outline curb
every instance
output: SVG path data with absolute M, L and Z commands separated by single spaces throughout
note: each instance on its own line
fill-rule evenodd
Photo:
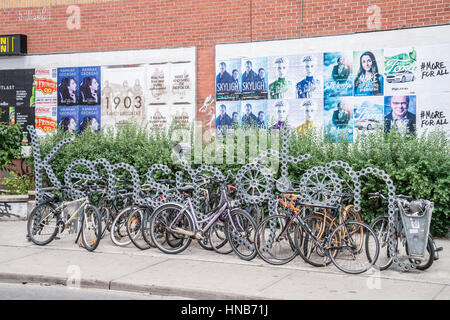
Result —
M 140 285 L 114 281 L 92 280 L 82 280 L 80 284 L 81 288 L 99 289 L 117 291 L 122 291 L 140 293 L 146 293 L 152 295 L 181 297 L 200 300 L 266 300 L 269 298 L 257 296 L 238 295 L 199 289 L 187 289 L 181 288 L 150 285 Z M 29 283 L 36 283 L 54 285 L 60 285 L 67 286 L 67 278 L 62 277 L 38 275 L 26 274 L 4 273 L 0 273 L 0 282 L 7 283 L 20 283 L 24 284 Z

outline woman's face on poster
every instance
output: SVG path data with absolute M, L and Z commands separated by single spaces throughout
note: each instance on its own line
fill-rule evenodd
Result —
M 93 78 L 91 82 L 90 89 L 95 92 L 98 91 L 99 85 L 98 81 L 94 78 Z
M 76 91 L 77 85 L 74 79 L 70 79 L 69 86 L 68 88 L 70 93 L 72 93 Z
M 71 118 L 68 126 L 68 130 L 70 133 L 74 133 L 76 129 L 76 123 L 74 119 L 72 118 Z
M 370 72 L 372 67 L 373 62 L 369 55 L 363 55 L 361 58 L 361 63 L 362 67 L 365 72 Z
M 99 124 L 96 118 L 94 118 L 91 120 L 90 129 L 91 127 L 91 132 L 95 132 L 98 131 L 99 127 Z

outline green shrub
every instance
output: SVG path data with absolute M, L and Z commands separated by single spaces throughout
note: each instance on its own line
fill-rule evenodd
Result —
M 4 123 L 0 123 L 0 168 L 7 164 L 10 164 L 12 159 L 19 158 L 21 153 L 21 129 L 19 124 L 11 125 Z
M 33 178 L 27 175 L 23 175 L 19 176 L 15 171 L 10 171 L 7 176 L 1 178 L 0 182 L 3 187 L 8 191 L 4 194 L 11 195 L 27 195 L 29 190 L 34 190 L 34 183 Z
M 380 132 L 358 137 L 353 143 L 330 143 L 323 140 L 321 132 L 311 130 L 302 135 L 292 134 L 290 144 L 290 155 L 299 156 L 307 153 L 311 155 L 311 159 L 295 164 L 289 164 L 289 175 L 292 180 L 300 180 L 305 171 L 316 166 L 322 166 L 334 160 L 346 161 L 356 172 L 367 167 L 374 167 L 385 171 L 393 181 L 396 188 L 396 193 L 410 195 L 416 199 L 426 199 L 432 201 L 435 206 L 432 222 L 432 233 L 441 237 L 448 232 L 449 225 L 450 189 L 450 144 L 446 132 L 432 132 L 419 138 L 414 136 L 406 137 L 394 131 L 388 134 Z M 78 136 L 73 143 L 67 145 L 58 152 L 51 164 L 59 180 L 63 181 L 64 172 L 70 163 L 76 159 L 94 160 L 100 158 L 105 158 L 111 163 L 125 162 L 135 167 L 143 183 L 148 169 L 152 164 L 158 163 L 165 164 L 173 170 L 168 178 L 175 178 L 174 172 L 182 169 L 181 165 L 172 163 L 171 152 L 174 142 L 170 140 L 170 134 L 163 134 L 132 124 L 117 127 L 117 132 L 103 131 L 93 135 L 87 132 Z M 386 184 L 376 176 L 362 176 L 362 214 L 366 221 L 371 221 L 375 215 L 382 214 L 383 209 L 375 208 L 367 196 L 368 192 L 382 191 L 387 196 Z M 41 145 L 42 158 L 66 135 L 59 133 Z M 235 174 L 242 165 L 238 163 L 228 164 L 224 163 L 213 165 L 225 173 L 229 169 Z M 246 152 L 245 162 L 248 161 L 249 139 L 245 138 Z M 349 178 L 345 172 L 337 167 L 336 172 L 343 178 Z M 198 168 L 199 164 L 191 166 Z M 162 173 L 155 178 L 161 178 Z M 237 141 L 236 137 L 229 138 Z M 195 147 L 193 142 L 191 149 Z

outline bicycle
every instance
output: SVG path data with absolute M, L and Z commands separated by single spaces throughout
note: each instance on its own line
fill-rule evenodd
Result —
M 376 218 L 372 221 L 370 225 L 376 233 L 379 241 L 381 249 L 386 248 L 386 250 L 383 250 L 378 260 L 377 267 L 381 270 L 386 270 L 392 265 L 393 259 L 389 251 L 389 240 L 392 236 L 389 226 L 389 221 L 388 216 L 383 215 Z M 394 232 L 393 239 L 394 239 L 397 252 L 401 249 L 398 245 L 399 239 L 407 256 L 409 256 L 409 251 L 403 224 L 399 215 L 399 206 L 408 207 L 409 203 L 406 199 L 412 199 L 412 197 L 399 194 L 395 198 L 395 209 L 396 215 L 394 221 Z M 416 261 L 416 268 L 419 270 L 425 270 L 432 266 L 434 261 L 439 259 L 438 252 L 444 249 L 441 247 L 437 247 L 431 235 L 429 234 L 427 242 L 426 249 L 428 256 L 424 256 L 423 259 L 413 258 L 408 258 L 412 262 Z M 388 199 L 379 192 L 368 194 L 371 199 L 380 199 L 386 204 Z
M 242 259 L 251 261 L 256 255 L 256 251 L 252 243 L 253 237 L 252 232 L 256 229 L 256 225 L 252 218 L 245 210 L 232 207 L 226 191 L 225 182 L 231 174 L 229 171 L 227 177 L 223 180 L 216 178 L 210 178 L 220 182 L 221 197 L 218 205 L 206 214 L 206 218 L 198 220 L 190 197 L 189 196 L 183 205 L 176 203 L 167 203 L 157 208 L 150 219 L 150 233 L 153 243 L 163 252 L 173 254 L 179 253 L 185 250 L 190 244 L 193 239 L 201 241 L 208 237 L 210 243 L 214 250 L 220 252 L 220 250 L 228 241 L 233 251 Z M 190 191 L 194 188 L 188 185 L 180 189 Z M 213 238 L 223 230 L 223 235 L 219 239 Z
M 93 186 L 81 186 L 86 191 L 87 196 L 71 201 L 65 201 L 57 195 L 53 193 L 44 193 L 44 201 L 33 209 L 28 219 L 27 227 L 28 237 L 34 244 L 43 246 L 49 243 L 55 239 L 59 239 L 64 230 L 71 227 L 75 219 L 81 221 L 75 242 L 77 244 L 81 235 L 81 246 L 90 251 L 94 251 L 98 246 L 101 239 L 102 227 L 102 223 L 99 211 L 92 203 Z M 63 187 L 57 188 L 45 188 L 44 191 L 56 190 L 60 192 L 63 198 L 69 187 Z M 79 204 L 79 208 L 69 215 L 65 209 L 69 206 L 75 204 Z

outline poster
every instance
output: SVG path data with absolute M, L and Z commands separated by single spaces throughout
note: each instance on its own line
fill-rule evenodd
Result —
M 295 56 L 284 56 L 282 55 L 278 56 L 268 57 L 268 65 L 269 73 L 268 77 L 269 81 L 269 99 L 289 99 L 294 98 L 296 94 L 295 89 L 295 80 L 293 79 L 297 71 L 298 67 L 295 62 Z
M 241 88 L 241 59 L 229 59 L 231 60 L 219 61 L 216 65 L 216 76 L 215 80 L 216 96 L 216 101 L 235 100 L 240 100 Z
M 324 97 L 350 96 L 353 95 L 353 70 L 352 66 L 353 62 L 353 56 L 351 51 L 346 52 L 325 52 L 323 56 L 323 70 L 324 92 Z
M 425 94 L 417 96 L 416 121 L 416 128 L 419 134 L 424 134 L 436 130 L 443 130 L 450 134 L 450 94 Z
M 415 47 L 409 47 L 405 48 L 388 48 L 384 49 L 385 96 L 400 95 L 416 94 L 416 83 L 417 77 L 416 73 L 417 69 L 417 52 Z
M 92 66 L 90 67 L 79 67 L 79 82 L 80 80 L 79 89 L 79 105 L 101 105 L 101 90 L 100 86 L 101 80 L 101 68 L 98 66 Z
M 225 135 L 231 133 L 233 129 L 238 128 L 239 124 L 241 107 L 241 101 L 222 101 L 217 103 L 216 104 L 216 114 L 215 123 L 218 136 Z
M 170 104 L 170 70 L 171 64 L 167 63 L 163 64 L 151 64 L 147 66 L 147 77 L 148 99 L 150 105 Z
M 368 133 L 375 132 L 375 130 L 383 130 L 384 126 L 384 97 L 378 96 L 380 97 L 355 97 L 353 100 L 353 110 L 354 132 L 355 137 L 360 134 L 364 133 Z
M 353 94 L 356 96 L 379 96 L 384 94 L 384 60 L 383 49 L 375 50 L 354 51 L 353 56 Z
M 416 128 L 416 95 L 402 95 L 400 96 L 385 96 L 384 101 L 385 131 L 390 132 L 391 128 L 396 127 L 399 132 L 404 133 L 408 133 L 415 132 Z
M 193 105 L 195 104 L 194 79 L 195 75 L 195 71 L 194 64 L 190 62 L 181 62 L 179 63 L 171 63 L 170 78 L 170 85 L 171 103 L 178 104 L 182 104 L 189 103 Z
M 313 128 L 318 129 L 322 128 L 323 122 L 323 99 L 298 99 L 297 101 L 293 101 L 294 105 L 294 109 L 291 108 L 291 111 L 289 115 L 289 120 L 291 124 L 295 127 L 298 134 L 303 134 L 308 130 Z
M 288 116 L 290 113 L 290 107 L 293 99 L 280 99 L 278 100 L 269 100 L 267 108 L 268 108 L 268 129 L 273 129 L 292 128 L 288 120 Z
M 246 101 L 241 101 L 240 117 L 239 122 L 239 126 L 243 128 L 251 128 L 251 127 L 255 128 L 266 129 L 267 127 L 268 117 L 267 104 L 267 100 L 250 100 Z
M 79 106 L 78 123 L 78 133 L 81 133 L 87 130 L 92 133 L 99 131 L 101 127 L 101 109 L 99 105 L 94 106 L 82 105 Z
M 65 132 L 67 131 L 71 134 L 76 134 L 78 131 L 79 125 L 78 127 L 79 119 L 79 106 L 58 106 L 57 111 L 57 117 L 58 129 Z
M 79 68 L 72 67 L 70 68 L 58 68 L 58 75 L 57 79 L 58 83 L 58 90 L 57 88 L 58 95 L 57 102 L 58 106 L 67 106 L 78 105 L 80 101 L 79 96 Z
M 307 98 L 323 98 L 323 59 L 322 54 L 307 54 L 298 56 L 298 62 L 294 65 L 298 66 L 294 74 L 295 84 L 295 97 L 300 99 Z
M 354 101 L 353 97 L 330 97 L 324 100 L 324 137 L 334 142 L 342 141 L 353 142 L 353 107 Z
M 144 124 L 146 120 L 144 86 L 146 76 L 145 67 L 140 65 L 131 67 L 119 66 L 110 66 L 102 68 L 102 106 L 101 110 L 102 126 L 110 126 L 114 127 L 131 120 Z
M 241 85 L 242 89 L 241 100 L 245 100 L 268 99 L 268 79 L 267 58 L 250 58 L 248 59 L 241 59 Z
M 49 134 L 56 132 L 57 128 L 57 69 L 35 69 L 35 83 L 36 85 L 35 90 L 36 94 L 35 103 L 35 124 L 36 132 L 39 137 L 44 137 Z
M 170 110 L 170 117 L 169 121 L 172 128 L 181 129 L 191 129 L 195 118 L 195 112 L 193 106 L 188 104 L 180 104 L 176 105 L 171 105 Z
M 163 106 L 149 106 L 147 109 L 148 114 L 147 119 L 147 123 L 148 127 L 154 130 L 163 131 L 164 131 L 168 130 L 171 116 L 170 115 L 170 106 L 165 105 Z
M 417 94 L 419 95 L 433 93 L 450 93 L 450 44 L 422 47 L 417 48 L 418 54 L 418 66 L 416 74 L 417 82 Z

